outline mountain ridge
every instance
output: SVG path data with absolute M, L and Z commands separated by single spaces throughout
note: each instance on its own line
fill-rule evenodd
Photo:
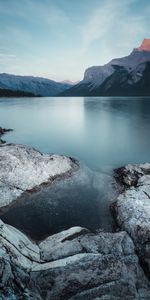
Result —
M 55 96 L 60 93 L 68 89 L 71 85 L 67 83 L 63 83 L 54 81 L 53 80 L 41 77 L 29 76 L 16 75 L 5 73 L 1 73 L 0 76 L 0 97 L 7 96 L 14 96 L 12 95 L 21 96 L 28 96 L 32 97 L 37 96 Z
M 150 64 L 150 53 L 149 49 L 150 45 L 150 39 L 144 39 L 144 40 L 139 48 L 135 48 L 129 55 L 121 58 L 117 58 L 113 59 L 105 65 L 101 66 L 94 66 L 87 69 L 85 71 L 83 80 L 76 85 L 61 94 L 64 96 L 103 96 L 107 95 L 111 96 L 120 95 L 141 95 L 141 90 L 143 95 L 150 95 L 150 76 L 146 76 L 149 74 Z M 147 85 L 144 87 L 145 83 Z
M 93 66 L 86 69 L 84 73 L 84 78 L 76 84 L 68 81 L 59 82 L 49 79 L 41 77 L 16 75 L 4 73 L 0 73 L 0 97 L 11 96 L 28 96 L 32 97 L 39 96 L 43 97 L 52 96 L 128 96 L 132 95 L 136 96 L 140 95 L 150 95 L 150 39 L 144 39 L 142 43 L 138 48 L 134 48 L 132 52 L 127 56 L 119 58 L 115 58 L 106 64 L 98 66 Z

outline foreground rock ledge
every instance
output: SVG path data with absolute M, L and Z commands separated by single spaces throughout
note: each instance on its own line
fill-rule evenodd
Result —
M 49 237 L 43 241 L 35 244 L 21 232 L 13 227 L 5 224 L 0 220 L 0 299 L 5 300 L 33 299 L 38 300 L 76 300 L 99 300 L 132 300 L 150 300 L 150 288 L 149 283 L 140 265 L 136 252 L 142 260 L 149 266 L 149 227 L 150 221 L 149 214 L 150 192 L 149 194 L 150 178 L 150 164 L 136 166 L 128 166 L 118 170 L 118 177 L 125 190 L 118 198 L 115 207 L 115 213 L 117 217 L 117 222 L 124 231 L 116 233 L 106 233 L 100 232 L 95 234 L 82 227 L 74 227 Z M 44 155 L 30 147 L 19 145 L 10 144 L 0 145 L 0 208 L 9 205 L 26 191 L 32 193 L 44 185 L 49 185 L 56 180 L 71 176 L 73 172 L 79 169 L 79 163 L 73 159 L 64 156 L 54 155 Z
M 122 230 L 126 230 L 134 242 L 139 258 L 140 258 L 144 268 L 150 278 L 150 163 L 145 164 L 135 165 L 129 165 L 123 168 L 117 170 L 117 175 L 120 182 L 125 188 L 124 192 L 119 196 L 114 206 L 116 218 L 118 223 Z
M 78 162 L 71 158 L 65 156 L 57 155 L 45 155 L 30 147 L 21 145 L 9 144 L 5 144 L 0 146 L 0 207 L 6 206 L 16 199 L 24 192 L 28 190 L 32 191 L 38 187 L 43 184 L 49 184 L 55 180 L 71 175 L 73 172 L 79 168 Z
M 134 250 L 134 246 L 132 241 L 126 232 L 112 233 L 102 233 L 93 234 L 84 228 L 78 227 L 74 227 L 60 233 L 51 236 L 37 245 L 31 242 L 24 234 L 12 227 L 0 221 L 0 277 L 1 299 L 7 299 L 16 300 L 20 299 L 51 300 L 63 300 L 68 299 L 73 300 L 77 299 L 92 300 L 96 299 L 119 300 L 142 299 L 146 300 L 150 299 L 150 293 L 149 284 L 140 266 Z

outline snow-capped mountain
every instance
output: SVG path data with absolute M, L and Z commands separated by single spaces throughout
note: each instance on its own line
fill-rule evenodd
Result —
M 0 96 L 13 95 L 17 95 L 42 96 L 54 96 L 66 90 L 72 86 L 68 83 L 64 83 L 56 82 L 52 80 L 38 77 L 26 76 L 20 76 L 2 73 L 1 75 L 0 73 Z
M 88 68 L 85 72 L 83 80 L 78 84 L 66 91 L 63 95 L 70 96 L 84 96 L 115 95 L 150 95 L 150 39 L 145 39 L 139 48 L 134 49 L 129 56 L 124 57 L 111 60 L 109 63 L 102 66 L 96 66 Z

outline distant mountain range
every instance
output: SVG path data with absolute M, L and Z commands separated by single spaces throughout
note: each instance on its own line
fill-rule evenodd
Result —
M 52 80 L 38 77 L 26 76 L 20 76 L 2 73 L 1 75 L 0 73 L 0 96 L 29 96 L 33 97 L 34 96 L 55 96 L 63 92 L 72 86 L 72 84 L 66 83 L 56 82 Z
M 61 94 L 63 96 L 130 96 L 150 95 L 150 39 L 145 39 L 139 48 L 134 49 L 130 55 L 125 57 L 111 60 L 109 63 L 102 66 L 94 66 L 87 69 L 84 74 L 84 79 L 77 84 Z
M 109 63 L 102 66 L 94 66 L 89 68 L 85 71 L 83 80 L 76 84 L 74 84 L 70 81 L 56 82 L 52 80 L 38 77 L 26 76 L 19 76 L 7 74 L 0 74 L 0 96 L 63 96 L 139 96 L 150 95 L 150 39 L 144 39 L 144 40 L 140 47 L 133 50 L 130 55 L 122 58 L 113 59 Z

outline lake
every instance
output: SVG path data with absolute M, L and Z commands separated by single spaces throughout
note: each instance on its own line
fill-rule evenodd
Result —
M 107 185 L 105 181 L 105 176 L 108 176 L 112 169 L 130 163 L 137 163 L 150 162 L 150 97 L 115 97 L 103 97 L 59 98 L 0 98 L 0 126 L 7 128 L 12 128 L 15 130 L 7 134 L 2 138 L 9 142 L 27 144 L 45 153 L 54 153 L 63 154 L 77 158 L 81 163 L 90 169 L 94 177 L 94 182 L 98 182 L 93 186 L 93 176 L 92 179 L 92 184 L 83 190 L 78 187 L 78 193 L 76 194 L 74 186 L 74 197 L 68 180 L 64 186 L 55 187 L 53 191 L 47 191 L 44 200 L 50 197 L 55 200 L 57 194 L 55 189 L 59 190 L 59 197 L 61 205 L 57 205 L 57 209 L 52 208 L 51 220 L 49 219 L 48 206 L 42 207 L 43 199 L 43 195 L 39 194 L 36 199 L 29 201 L 23 199 L 22 203 L 26 203 L 22 211 L 22 204 L 16 204 L 9 211 L 4 213 L 1 217 L 9 223 L 23 230 L 30 235 L 39 238 L 47 234 L 76 225 L 86 226 L 93 229 L 102 228 L 105 230 L 111 230 L 112 226 L 112 220 L 109 208 L 109 202 L 104 189 Z M 43 225 L 43 221 L 45 230 L 38 236 L 39 228 L 32 232 L 39 222 Z M 33 223 L 33 202 L 34 204 L 34 216 L 37 222 Z M 14 222 L 14 217 L 19 211 L 19 217 Z M 100 188 L 101 181 L 105 182 Z M 53 218 L 53 227 L 50 225 Z M 35 205 L 40 208 L 35 210 Z M 28 226 L 25 225 L 28 218 Z M 68 211 L 68 201 L 70 206 Z M 57 215 L 56 220 L 53 216 Z M 102 180 L 102 173 L 104 176 Z
M 150 160 L 150 98 L 99 98 L 13 98 L 11 99 L 5 98 L 0 98 L 0 122 L 3 127 L 9 127 L 15 130 L 5 136 L 5 140 L 11 142 L 27 144 L 32 146 L 46 153 L 56 153 L 63 154 L 75 157 L 93 169 L 98 169 L 104 166 L 109 165 L 116 167 L 129 163 L 138 163 Z

